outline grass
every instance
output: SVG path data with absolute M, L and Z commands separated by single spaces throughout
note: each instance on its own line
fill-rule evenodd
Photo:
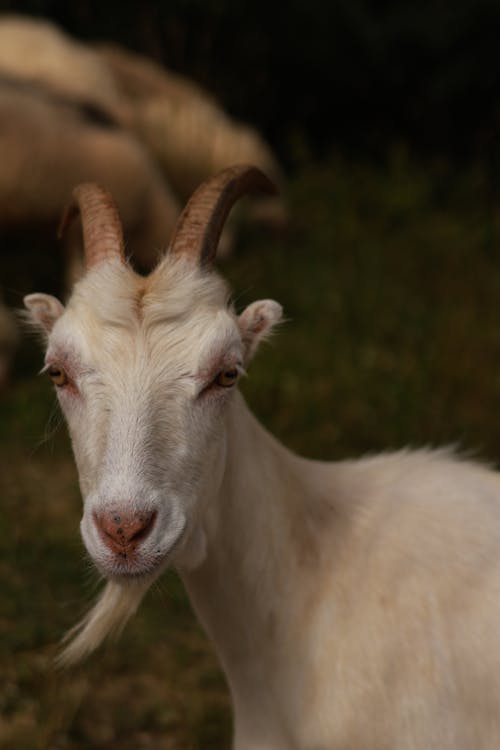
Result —
M 383 165 L 350 164 L 335 156 L 323 165 L 304 165 L 288 189 L 291 223 L 285 235 L 274 237 L 250 228 L 223 271 L 232 283 L 238 308 L 259 297 L 273 297 L 283 303 L 288 322 L 258 356 L 243 387 L 250 404 L 267 426 L 293 449 L 313 457 L 336 458 L 409 445 L 454 443 L 494 463 L 500 455 L 500 428 L 496 417 L 500 406 L 500 213 L 491 199 L 485 174 L 479 167 L 458 175 L 442 164 L 419 166 L 397 147 Z M 63 674 L 51 667 L 57 641 L 83 610 L 96 591 L 96 579 L 89 570 L 78 535 L 80 504 L 77 480 L 64 427 L 58 427 L 53 395 L 46 380 L 33 377 L 42 359 L 32 342 L 26 342 L 16 365 L 12 386 L 0 402 L 0 588 L 0 748 L 11 750 L 138 750 L 149 748 L 188 750 L 224 748 L 230 746 L 231 718 L 225 681 L 174 573 L 168 573 L 148 596 L 138 615 L 117 642 L 108 644 L 83 666 Z

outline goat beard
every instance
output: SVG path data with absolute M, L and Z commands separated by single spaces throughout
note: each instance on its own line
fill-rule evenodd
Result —
M 66 634 L 63 640 L 64 647 L 56 659 L 58 665 L 62 667 L 69 667 L 81 661 L 97 649 L 109 634 L 119 635 L 128 621 L 135 613 L 144 595 L 152 582 L 150 578 L 142 579 L 127 581 L 111 580 L 107 582 L 94 605 L 81 621 Z
M 56 663 L 60 668 L 70 667 L 85 659 L 101 645 L 108 635 L 119 635 L 129 620 L 136 612 L 145 594 L 160 573 L 158 572 L 136 578 L 108 580 L 94 605 L 84 617 L 72 628 L 67 632 L 62 641 L 63 647 L 56 658 Z M 177 562 L 185 570 L 191 570 L 198 566 L 205 557 L 207 545 L 206 533 L 198 524 L 192 532 L 181 538 L 180 552 L 182 552 L 182 562 L 177 558 Z

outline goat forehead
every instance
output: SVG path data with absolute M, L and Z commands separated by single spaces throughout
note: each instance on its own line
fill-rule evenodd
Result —
M 231 355 L 237 359 L 241 349 L 241 338 L 233 313 L 225 308 L 197 307 L 189 317 L 174 319 L 165 315 L 161 321 L 157 315 L 151 320 L 145 317 L 141 320 L 136 319 L 131 327 L 127 327 L 114 320 L 104 320 L 91 309 L 83 310 L 73 305 L 56 325 L 50 343 L 48 356 L 73 364 L 78 369 L 94 369 L 123 384 L 135 380 L 143 382 L 152 377 L 161 379 L 191 375 L 216 364 L 218 359 Z
M 236 347 L 241 343 L 238 329 L 232 314 L 225 310 L 212 310 L 210 311 L 199 311 L 188 319 L 176 321 L 166 321 L 149 325 L 145 321 L 131 330 L 103 323 L 99 319 L 87 317 L 84 326 L 78 326 L 68 318 L 66 329 L 66 340 L 72 338 L 74 342 L 73 349 L 82 348 L 82 353 L 88 353 L 90 360 L 111 366 L 114 361 L 120 367 L 125 364 L 134 369 L 139 369 L 146 364 L 150 367 L 156 363 L 162 366 L 169 362 L 182 361 L 188 364 L 196 365 L 199 361 Z
M 118 354 L 121 360 L 130 351 L 143 356 L 157 352 L 164 355 L 166 350 L 188 353 L 191 346 L 194 353 L 202 348 L 211 337 L 227 337 L 231 321 L 234 329 L 234 318 L 228 310 L 228 297 L 226 284 L 216 273 L 205 273 L 181 260 L 167 256 L 153 274 L 146 278 L 137 275 L 129 266 L 117 261 L 104 263 L 89 272 L 76 285 L 65 315 L 57 327 L 54 339 L 71 339 L 84 356 L 97 355 L 102 358 L 107 351 L 115 358 Z
M 225 283 L 216 273 L 204 273 L 198 268 L 167 256 L 155 272 L 146 278 L 137 275 L 129 266 L 114 260 L 103 264 L 87 273 L 75 288 L 69 307 L 84 316 L 90 313 L 103 324 L 131 329 L 140 324 L 147 326 L 170 321 L 183 320 L 202 310 L 212 310 L 226 307 L 228 295 Z

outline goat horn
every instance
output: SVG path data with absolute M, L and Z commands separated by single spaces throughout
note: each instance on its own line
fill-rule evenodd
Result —
M 115 257 L 125 260 L 124 242 L 120 217 L 115 203 L 110 193 L 98 184 L 90 182 L 78 185 L 72 192 L 72 200 L 65 209 L 58 230 L 58 237 L 61 237 L 68 226 L 80 212 L 81 217 L 85 258 L 88 269 L 103 261 Z
M 202 183 L 192 196 L 178 219 L 170 244 L 170 252 L 191 257 L 198 264 L 205 267 L 211 266 L 215 258 L 218 242 L 226 219 L 233 205 L 243 194 L 261 192 L 269 194 L 277 194 L 277 188 L 261 170 L 252 166 L 237 165 L 226 169 Z

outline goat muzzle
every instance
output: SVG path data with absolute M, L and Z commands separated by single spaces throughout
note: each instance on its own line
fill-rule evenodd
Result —
M 156 512 L 145 512 L 130 514 L 119 511 L 111 511 L 99 514 L 94 513 L 93 518 L 102 540 L 109 550 L 121 557 L 128 558 L 133 557 L 138 547 L 146 538 L 152 530 L 156 517 Z

